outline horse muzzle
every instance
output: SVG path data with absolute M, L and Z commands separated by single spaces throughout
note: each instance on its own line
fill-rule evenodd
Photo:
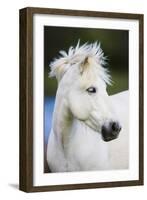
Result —
M 121 130 L 122 129 L 120 124 L 118 123 L 120 122 L 110 122 L 106 125 L 103 125 L 102 127 L 101 134 L 102 132 L 102 137 L 105 142 L 107 142 L 115 139 L 118 138 L 119 134 Z

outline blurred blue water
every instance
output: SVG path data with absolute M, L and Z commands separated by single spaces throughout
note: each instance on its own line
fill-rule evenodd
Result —
M 51 129 L 52 121 L 52 117 L 54 106 L 55 101 L 55 97 L 53 96 L 49 96 L 51 97 L 45 97 L 44 100 L 44 136 L 45 142 L 47 145 L 48 140 L 48 137 Z

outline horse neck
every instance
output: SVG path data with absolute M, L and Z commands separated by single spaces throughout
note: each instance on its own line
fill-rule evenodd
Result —
M 53 121 L 52 125 L 53 131 L 56 137 L 56 138 L 61 145 L 64 146 L 69 136 L 70 138 L 71 127 L 72 129 L 73 120 L 74 120 L 72 115 L 69 109 L 65 98 L 63 97 L 65 96 L 58 93 L 57 92 L 56 98 L 54 110 L 53 117 Z

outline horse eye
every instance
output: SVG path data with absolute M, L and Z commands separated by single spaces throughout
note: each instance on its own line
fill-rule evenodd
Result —
M 96 93 L 96 88 L 94 87 L 90 87 L 85 91 L 88 91 L 88 93 Z

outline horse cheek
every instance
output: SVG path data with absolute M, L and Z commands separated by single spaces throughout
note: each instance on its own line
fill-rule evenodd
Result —
M 88 99 L 86 99 L 86 95 L 77 95 L 77 96 L 72 94 L 71 96 L 70 94 L 69 101 L 69 107 L 73 116 L 80 120 L 87 120 L 89 116 L 91 108 L 90 104 Z

